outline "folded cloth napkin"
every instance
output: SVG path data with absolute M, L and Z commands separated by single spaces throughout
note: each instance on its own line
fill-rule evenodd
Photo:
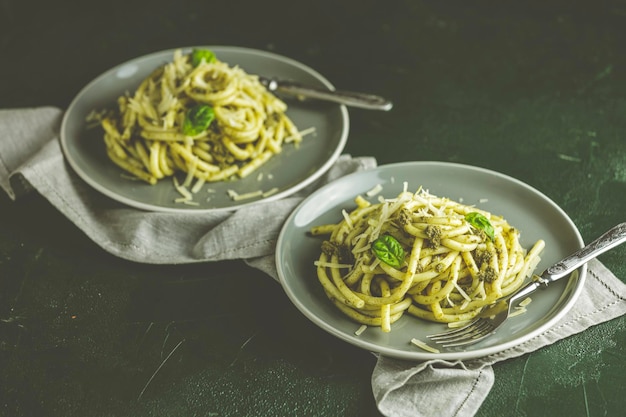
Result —
M 233 212 L 197 215 L 189 214 L 148 212 L 127 207 L 97 193 L 79 179 L 64 162 L 58 139 L 62 110 L 51 107 L 0 110 L 0 185 L 13 200 L 26 192 L 36 190 L 103 249 L 117 256 L 137 262 L 160 264 L 171 264 L 240 259 L 278 280 L 274 259 L 275 241 L 285 219 L 298 203 L 316 187 L 350 173 L 376 167 L 376 159 L 368 157 L 353 158 L 343 154 L 321 180 L 292 196 L 278 201 L 259 203 L 262 207 L 244 208 Z M 453 361 L 435 360 L 420 362 L 405 361 L 379 356 L 372 377 L 372 389 L 380 412 L 387 416 L 471 416 L 475 414 L 492 387 L 494 380 L 492 364 L 528 353 L 594 325 L 626 314 L 626 286 L 598 261 L 594 260 L 588 263 L 588 278 L 583 292 L 573 309 L 556 325 L 539 336 L 511 349 L 471 361 Z M 253 224 L 255 233 L 252 237 L 249 231 Z
M 34 188 L 101 247 L 114 255 L 137 262 L 160 264 L 174 264 L 234 259 L 247 259 L 267 255 L 273 251 L 276 238 L 285 219 L 301 200 L 312 191 L 313 185 L 288 198 L 243 208 L 235 212 L 195 213 L 183 214 L 177 213 L 149 212 L 128 207 L 96 192 L 79 178 L 64 161 L 58 138 L 60 125 L 63 113 L 60 109 L 48 107 L 34 109 L 0 110 L 0 184 L 12 199 Z M 322 184 L 349 173 L 377 166 L 374 157 L 353 158 L 343 154 L 318 183 Z

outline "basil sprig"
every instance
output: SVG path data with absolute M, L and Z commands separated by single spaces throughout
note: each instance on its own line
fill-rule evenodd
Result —
M 374 241 L 372 245 L 372 250 L 378 259 L 387 264 L 395 268 L 400 268 L 404 262 L 405 252 L 402 246 L 395 238 L 390 235 L 383 235 Z
M 186 114 L 182 127 L 183 132 L 185 135 L 192 136 L 198 135 L 207 129 L 215 117 L 214 109 L 210 106 L 205 104 L 199 104 L 189 109 Z
M 211 50 L 205 49 L 194 49 L 191 54 L 191 61 L 193 66 L 196 67 L 202 62 L 209 63 L 213 62 L 216 58 L 215 54 Z
M 483 231 L 493 242 L 495 238 L 494 229 L 492 225 L 488 219 L 483 215 L 477 212 L 470 212 L 465 215 L 465 220 L 473 226 L 478 229 Z

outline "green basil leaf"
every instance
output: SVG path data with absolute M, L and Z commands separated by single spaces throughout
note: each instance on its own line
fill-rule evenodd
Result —
M 405 252 L 402 246 L 395 238 L 390 235 L 383 235 L 374 241 L 372 245 L 372 249 L 377 258 L 383 262 L 395 268 L 400 268 L 404 262 Z
M 183 122 L 182 130 L 185 135 L 192 136 L 198 135 L 207 129 L 215 117 L 214 109 L 210 106 L 205 104 L 199 104 L 189 109 Z
M 489 220 L 483 215 L 477 212 L 471 212 L 466 214 L 465 218 L 468 223 L 478 229 L 484 231 L 487 236 L 494 242 L 495 236 L 495 232 L 493 227 Z
M 210 50 L 206 49 L 194 49 L 191 54 L 191 59 L 193 67 L 197 67 L 200 63 L 204 62 L 209 63 L 213 62 L 216 58 L 214 53 Z

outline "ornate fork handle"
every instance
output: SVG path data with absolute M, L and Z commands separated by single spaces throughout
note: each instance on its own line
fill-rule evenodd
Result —
M 546 285 L 567 275 L 590 260 L 626 241 L 626 222 L 617 225 L 613 227 L 596 239 L 587 245 L 573 253 L 544 271 L 538 280 L 541 284 Z

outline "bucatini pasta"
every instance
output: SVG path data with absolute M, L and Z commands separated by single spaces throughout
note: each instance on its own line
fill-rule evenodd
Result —
M 497 299 L 518 289 L 535 268 L 546 242 L 540 240 L 529 250 L 522 247 L 519 240 L 520 233 L 503 218 L 483 210 L 433 195 L 421 188 L 416 193 L 408 192 L 405 183 L 405 190 L 393 199 L 380 199 L 373 204 L 361 196 L 355 198 L 356 208 L 350 212 L 343 210 L 343 220 L 336 224 L 320 225 L 312 228 L 311 234 L 325 236 L 316 265 L 318 278 L 329 299 L 344 313 L 356 322 L 370 326 L 379 326 L 386 332 L 390 331 L 391 325 L 406 313 L 425 320 L 448 323 L 469 320 Z
M 192 179 L 203 182 L 212 182 L 247 176 L 282 150 L 283 144 L 291 142 L 297 144 L 302 140 L 302 135 L 286 114 L 287 105 L 268 91 L 259 81 L 257 76 L 248 74 L 238 67 L 232 67 L 216 58 L 209 50 L 196 50 L 187 54 L 177 49 L 172 61 L 159 68 L 146 78 L 132 95 L 128 94 L 118 98 L 118 108 L 101 119 L 108 156 L 116 164 L 129 173 L 151 184 L 176 172 L 186 173 L 186 187 Z

